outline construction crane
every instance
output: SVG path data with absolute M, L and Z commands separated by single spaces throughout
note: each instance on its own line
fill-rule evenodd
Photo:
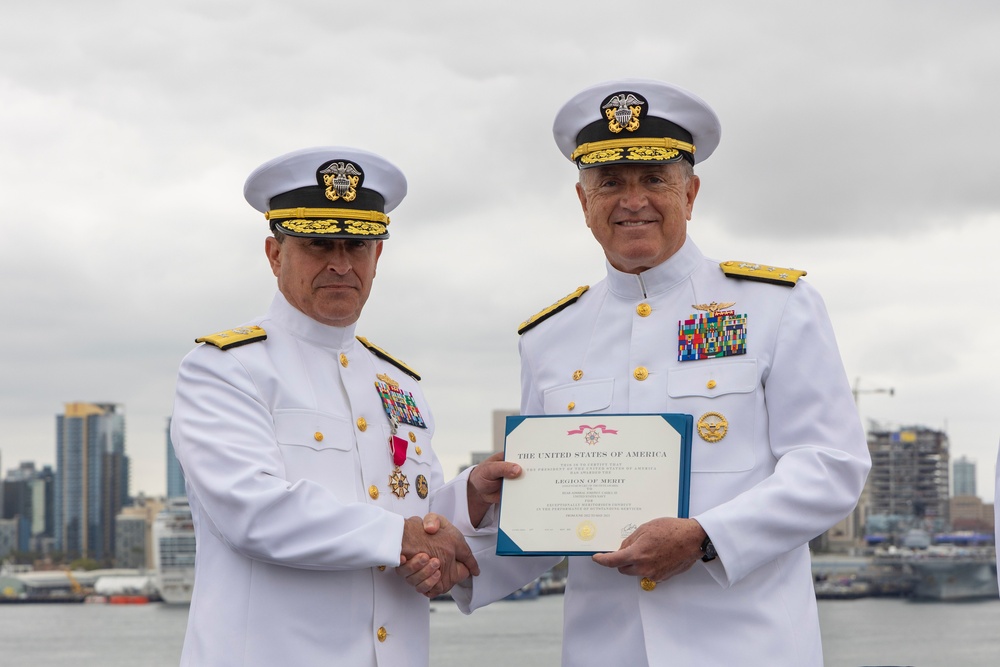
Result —
M 853 398 L 857 407 L 859 400 L 859 395 L 863 393 L 866 394 L 874 394 L 881 393 L 888 394 L 890 397 L 894 395 L 894 388 L 891 387 L 887 388 L 863 389 L 859 389 L 860 378 L 856 378 L 852 391 Z

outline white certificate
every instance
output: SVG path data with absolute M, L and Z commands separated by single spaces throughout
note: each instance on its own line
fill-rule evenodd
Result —
M 497 554 L 505 555 L 579 555 L 618 550 L 622 541 L 641 524 L 658 517 L 686 517 L 688 510 L 692 416 L 677 414 L 615 415 L 595 414 L 583 416 L 522 416 L 506 418 L 505 460 L 521 465 L 524 473 L 516 480 L 504 480 L 500 505 Z

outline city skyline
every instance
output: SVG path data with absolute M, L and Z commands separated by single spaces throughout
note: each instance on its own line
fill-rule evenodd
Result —
M 438 427 L 434 445 L 449 475 L 490 442 L 490 412 L 520 406 L 516 326 L 534 313 L 604 275 L 604 257 L 584 225 L 574 186 L 578 173 L 556 148 L 550 129 L 556 112 L 574 93 L 596 82 L 625 77 L 658 78 L 689 88 L 709 103 L 722 120 L 722 141 L 709 160 L 695 167 L 702 183 L 688 230 L 708 257 L 803 269 L 825 299 L 863 420 L 883 427 L 919 425 L 949 433 L 953 454 L 977 460 L 977 489 L 991 499 L 1000 427 L 994 408 L 1000 401 L 993 336 L 1000 323 L 985 291 L 1000 280 L 992 249 L 1000 245 L 1000 199 L 990 141 L 1000 107 L 1000 5 L 982 0 L 963 2 L 963 11 L 927 0 L 849 1 L 815 7 L 781 0 L 700 4 L 646 3 L 643 20 L 626 37 L 590 40 L 598 4 L 562 1 L 497 6 L 439 1 L 354 6 L 346 23 L 339 5 L 245 1 L 238 6 L 162 3 L 149 6 L 58 2 L 12 3 L 0 27 L 4 103 L 0 109 L 0 202 L 12 221 L 0 250 L 0 307 L 10 325 L 0 330 L 0 446 L 5 460 L 52 460 L 52 416 L 66 399 L 125 404 L 135 488 L 164 492 L 163 436 L 179 362 L 198 336 L 233 328 L 266 311 L 276 287 L 262 250 L 268 224 L 242 197 L 244 179 L 256 166 L 278 154 L 316 144 L 353 145 L 385 155 L 408 176 L 408 195 L 393 217 L 377 278 L 357 331 L 419 372 Z M 326 86 L 331 43 L 343 64 Z M 894 387 L 894 395 L 865 392 Z
M 165 498 L 184 495 L 184 474 L 173 452 L 168 419 L 163 433 L 162 456 L 164 464 L 162 469 L 163 491 L 153 491 L 143 488 L 129 488 L 129 494 L 133 497 L 144 496 L 152 498 L 160 497 Z M 949 460 L 943 465 L 950 470 L 949 497 L 971 495 L 987 501 L 992 499 L 983 497 L 977 492 L 976 477 L 978 467 L 976 461 L 964 455 L 955 456 L 946 432 L 939 432 L 943 438 L 945 450 L 949 453 Z M 460 462 L 455 473 L 502 447 L 504 415 L 517 415 L 517 410 L 494 410 L 490 417 L 491 438 L 482 451 L 469 451 L 469 459 Z M 19 461 L 13 468 L 7 465 L 0 449 L 0 481 L 21 479 L 25 469 L 35 472 L 37 467 L 54 467 L 51 463 L 34 459 Z M 921 424 L 909 424 L 882 429 L 868 433 L 869 443 L 877 442 L 891 433 L 908 439 L 913 433 L 936 432 L 936 430 Z M 103 404 L 112 405 L 123 415 L 125 406 L 118 404 Z M 80 402 L 66 403 L 67 407 L 89 404 Z M 966 493 L 970 488 L 973 493 Z

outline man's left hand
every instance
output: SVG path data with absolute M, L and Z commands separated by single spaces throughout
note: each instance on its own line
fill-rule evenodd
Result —
M 643 524 L 624 540 L 619 551 L 595 554 L 592 558 L 596 563 L 609 568 L 617 568 L 620 573 L 631 576 L 646 577 L 658 583 L 690 569 L 702 557 L 701 546 L 707 534 L 695 519 L 660 518 Z

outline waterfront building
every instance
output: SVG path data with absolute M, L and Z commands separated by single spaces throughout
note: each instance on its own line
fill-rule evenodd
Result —
M 171 420 L 168 417 L 166 431 L 166 473 L 167 477 L 166 482 L 167 498 L 186 497 L 185 481 L 183 471 L 175 454 L 170 434 L 170 424 Z
M 29 482 L 34 475 L 34 464 L 30 462 L 24 462 L 19 468 L 9 470 L 2 486 L 2 500 L 0 500 L 0 518 L 10 519 L 16 516 L 22 516 L 30 518 L 32 514 L 31 499 Z
M 994 507 L 992 503 L 984 503 L 978 496 L 955 496 L 950 499 L 950 506 L 949 510 L 952 529 L 958 531 L 973 531 L 993 534 L 995 521 L 994 512 Z
M 868 443 L 872 461 L 872 468 L 867 481 L 865 499 L 866 533 L 899 533 L 910 527 L 922 527 L 932 530 L 947 530 L 949 521 L 949 440 L 945 433 L 927 428 L 915 426 L 894 430 L 871 430 L 868 435 Z
M 121 513 L 115 518 L 115 566 L 121 568 L 127 568 L 142 569 L 146 567 L 147 557 L 147 547 L 149 528 L 145 516 Z
M 0 559 L 3 559 L 13 551 L 19 550 L 18 546 L 20 530 L 19 531 L 21 520 L 16 519 L 0 519 Z
M 30 491 L 31 521 L 31 539 L 28 550 L 40 553 L 47 553 L 51 551 L 53 546 L 55 521 L 55 505 L 54 501 L 55 483 L 55 472 L 51 466 L 45 465 L 28 483 Z
M 0 518 L 19 520 L 17 550 L 43 552 L 46 546 L 50 545 L 54 526 L 52 494 L 54 490 L 54 472 L 50 466 L 46 466 L 40 471 L 36 470 L 34 462 L 22 462 L 18 468 L 9 470 L 2 486 L 2 507 Z
M 125 521 L 129 523 L 128 527 L 123 527 L 121 531 L 128 531 L 128 544 L 124 546 L 116 542 L 116 566 L 121 567 L 131 567 L 139 569 L 153 570 L 155 566 L 152 529 L 155 519 L 164 507 L 164 502 L 160 499 L 147 497 L 140 492 L 131 506 L 124 507 L 116 522 L 116 531 L 119 530 L 118 522 Z M 138 531 L 140 523 L 142 528 L 141 545 Z
M 977 496 L 976 487 L 976 463 L 964 456 L 955 460 L 953 464 L 953 485 L 952 496 L 956 497 L 965 496 Z
M 125 423 L 123 406 L 116 404 L 66 403 L 64 415 L 57 415 L 55 510 L 55 547 L 73 555 L 87 556 L 99 560 L 110 560 L 115 555 L 114 540 L 114 520 L 128 500 L 128 458 L 125 454 Z

